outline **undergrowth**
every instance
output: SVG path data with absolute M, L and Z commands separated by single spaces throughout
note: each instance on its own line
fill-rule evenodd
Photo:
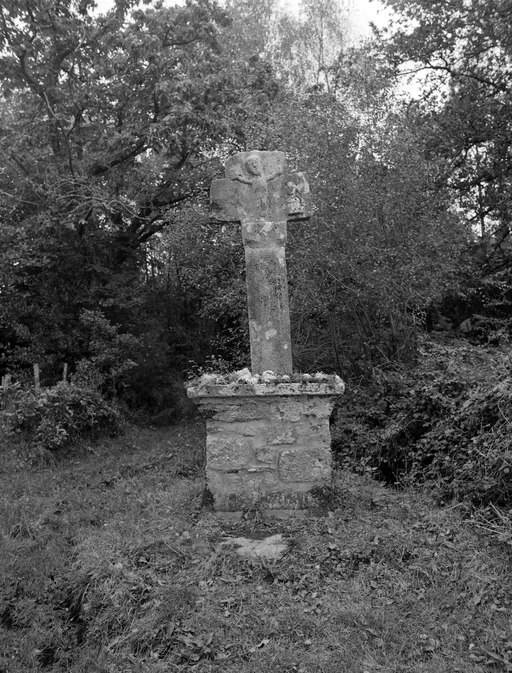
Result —
M 421 343 L 419 363 L 412 371 L 377 372 L 371 385 L 349 389 L 347 399 L 343 399 L 338 422 L 334 430 L 334 445 L 340 463 L 361 472 L 369 472 L 389 483 L 427 483 L 436 487 L 441 498 L 467 500 L 478 506 L 492 504 L 502 507 L 512 507 L 512 401 L 511 362 L 508 349 L 474 346 L 464 340 L 440 341 L 426 339 Z

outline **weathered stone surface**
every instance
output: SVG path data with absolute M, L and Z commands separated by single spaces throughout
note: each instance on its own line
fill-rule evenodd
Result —
M 200 403 L 201 414 L 208 416 L 210 413 L 213 421 L 235 422 L 244 422 L 262 419 L 265 408 L 260 406 L 250 399 L 243 399 L 238 403 L 229 402 L 223 403 L 213 398 L 202 396 Z M 190 395 L 193 399 L 197 395 Z
M 311 423 L 311 419 L 318 420 L 329 418 L 333 408 L 335 397 L 333 396 L 318 397 L 309 395 L 305 395 L 299 398 L 289 397 L 282 397 L 278 398 L 277 404 L 272 405 L 269 410 L 270 412 L 269 416 L 270 420 L 299 422 L 307 417 Z
M 214 415 L 207 422 L 206 472 L 208 488 L 212 494 L 216 511 L 232 512 L 255 508 L 278 510 L 299 509 L 309 506 L 311 499 L 308 493 L 312 488 L 329 484 L 331 472 L 329 417 L 335 400 L 335 395 L 315 394 L 300 395 L 294 390 L 292 394 L 272 396 L 263 394 L 250 397 L 210 397 L 201 399 Z M 254 418 L 243 421 L 248 408 Z M 276 391 L 276 385 L 268 382 L 267 387 Z
M 200 381 L 187 387 L 187 393 L 190 398 L 204 397 L 204 404 L 207 404 L 207 398 L 224 397 L 247 398 L 266 397 L 313 396 L 311 403 L 315 406 L 315 398 L 324 395 L 331 395 L 336 396 L 342 394 L 345 388 L 343 381 L 337 376 L 333 375 L 328 377 L 324 376 L 322 381 L 284 382 L 265 382 L 251 383 L 234 381 L 229 383 L 205 382 Z M 248 399 L 245 404 L 249 407 L 254 404 L 254 399 Z
M 260 502 L 263 495 L 267 492 L 272 491 L 277 485 L 275 470 L 270 469 L 251 472 L 244 470 L 238 470 L 230 472 L 224 472 L 207 468 L 206 475 L 207 486 L 213 497 L 215 509 L 222 511 L 234 511 L 254 508 Z
M 328 418 L 318 419 L 314 419 L 307 417 L 295 423 L 294 424 L 298 444 L 305 447 L 315 448 L 317 447 L 330 446 L 331 438 Z
M 284 260 L 284 247 L 287 241 L 287 232 L 286 219 L 277 221 L 270 221 L 266 220 L 248 220 L 242 222 L 242 239 L 245 247 L 249 247 L 254 249 L 267 248 L 275 245 L 278 249 L 278 253 L 282 255 L 282 260 L 279 265 L 282 265 Z
M 284 374 L 292 374 L 292 359 L 287 279 L 284 243 L 270 239 L 253 245 L 246 243 L 244 235 L 247 282 L 247 301 L 248 305 L 252 372 L 261 374 L 268 370 Z M 286 230 L 286 221 L 281 226 Z
M 295 383 L 277 384 L 273 381 L 247 386 L 246 392 L 256 389 L 256 395 L 235 396 L 232 386 L 230 396 L 217 396 L 226 390 L 217 384 L 198 400 L 201 408 L 209 409 L 210 417 L 207 421 L 206 471 L 208 487 L 212 493 L 216 510 L 231 512 L 252 508 L 284 510 L 305 507 L 308 500 L 307 493 L 314 487 L 328 484 L 330 480 L 331 464 L 329 421 L 335 398 L 333 391 L 340 390 L 340 382 L 333 379 L 320 384 L 308 382 L 306 386 Z M 308 390 L 308 394 L 300 394 L 300 388 Z M 289 394 L 276 394 L 284 391 Z
M 237 511 L 250 509 L 256 507 L 264 511 L 269 510 L 300 510 L 308 508 L 315 502 L 310 492 L 311 486 L 307 485 L 305 490 L 296 487 L 287 489 L 282 486 L 279 490 L 274 490 L 261 493 L 257 501 L 253 502 L 249 500 L 242 494 L 231 494 L 226 500 L 222 499 L 218 500 L 219 505 L 218 509 L 226 511 Z
M 283 445 L 294 444 L 297 440 L 297 434 L 296 427 L 292 423 L 288 424 L 274 424 L 267 426 L 264 438 L 265 443 L 272 446 L 275 445 Z
M 253 459 L 252 444 L 248 441 L 241 437 L 234 437 L 224 434 L 226 433 L 207 434 L 206 443 L 207 460 L 209 467 L 213 468 L 228 469 L 238 469 L 247 466 Z
M 234 512 L 258 508 L 262 510 L 296 510 L 305 509 L 315 501 L 310 492 L 315 483 L 285 484 L 277 481 L 267 473 L 251 474 L 247 475 L 243 472 L 233 473 L 220 473 L 212 470 L 207 472 L 207 485 L 213 497 L 214 507 L 216 511 Z
M 284 485 L 280 485 L 280 489 L 263 494 L 259 502 L 259 507 L 264 510 L 266 509 L 273 510 L 297 510 L 304 509 L 310 506 L 314 503 L 314 499 L 310 492 L 313 484 L 295 484 L 293 488 L 289 484 L 287 489 Z
M 270 465 L 277 466 L 277 461 L 279 454 L 279 450 L 275 447 L 265 444 L 255 447 L 255 454 L 257 461 Z
M 278 464 L 278 478 L 284 482 L 320 482 L 327 483 L 331 476 L 331 454 L 327 447 L 320 449 L 290 449 L 282 451 L 279 457 Z

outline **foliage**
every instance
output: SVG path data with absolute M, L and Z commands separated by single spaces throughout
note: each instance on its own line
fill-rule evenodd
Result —
M 119 328 L 111 324 L 100 311 L 84 310 L 80 317 L 80 321 L 88 338 L 83 350 L 85 357 L 78 362 L 74 380 L 81 383 L 100 389 L 103 395 L 111 398 L 116 396 L 118 390 L 129 385 L 127 381 L 130 372 L 136 367 L 136 363 L 130 359 L 141 345 L 139 341 L 131 334 L 119 334 Z
M 92 18 L 89 6 L 77 7 L 72 2 L 58 3 L 40 1 L 29 12 L 22 3 L 13 2 L 3 9 L 2 33 L 5 109 L 13 111 L 11 123 L 5 130 L 3 141 L 10 151 L 5 151 L 3 176 L 6 191 L 18 184 L 26 190 L 35 189 L 37 197 L 32 195 L 39 223 L 56 224 L 67 228 L 77 243 L 106 228 L 117 235 L 118 255 L 126 255 L 128 249 L 145 241 L 163 226 L 169 209 L 190 195 L 190 175 L 201 156 L 226 129 L 226 119 L 221 117 L 220 96 L 236 105 L 226 87 L 225 74 L 215 35 L 227 20 L 225 14 L 208 2 L 189 3 L 186 7 L 136 10 L 129 19 L 124 15 L 130 4 L 121 2 L 109 14 Z M 25 219 L 35 212 L 22 201 L 16 205 L 17 190 L 12 195 L 17 214 Z M 202 63 L 202 72 L 194 72 L 191 64 Z
M 350 2 L 337 0 L 301 0 L 297 16 L 283 15 L 278 23 L 278 28 L 281 34 L 278 43 L 270 54 L 277 70 L 293 90 L 300 91 L 311 88 L 318 88 L 334 93 L 338 58 L 346 49 L 351 40 Z
M 278 79 L 291 90 L 300 91 L 312 87 L 324 87 L 331 92 L 336 88 L 335 81 L 338 71 L 337 65 L 339 57 L 353 41 L 350 4 L 347 0 L 301 0 L 295 12 L 290 12 L 285 3 L 278 0 L 266 0 L 256 3 L 249 0 L 226 0 L 225 5 L 233 22 L 228 43 L 230 52 L 236 57 L 241 55 L 245 58 L 263 57 L 264 61 L 270 64 Z
M 438 315 L 445 326 L 458 328 L 469 339 L 474 343 L 504 345 L 509 342 L 512 332 L 511 314 L 512 316 L 511 271 L 506 263 L 507 249 L 499 253 L 495 250 L 492 255 L 495 262 L 499 256 L 505 262 L 503 268 L 487 273 L 486 250 L 490 246 L 483 240 L 468 248 L 466 255 L 468 262 L 466 269 L 462 274 L 460 287 L 456 293 L 448 292 L 438 307 Z
M 223 226 L 209 223 L 205 204 L 200 203 L 197 207 L 184 209 L 180 217 L 179 226 L 165 232 L 155 244 L 155 254 L 161 262 L 163 272 L 171 285 L 171 293 L 180 301 L 174 308 L 169 327 L 177 332 L 173 335 L 180 357 L 181 371 L 190 368 L 190 361 L 203 368 L 211 358 L 219 358 L 235 369 L 245 367 L 249 361 L 249 335 L 247 314 L 244 252 L 239 228 L 235 225 Z
M 507 350 L 472 345 L 468 342 L 435 340 L 422 340 L 419 365 L 409 372 L 382 373 L 373 387 L 357 391 L 348 401 L 349 413 L 345 416 L 340 413 L 334 441 L 340 461 L 359 470 L 364 469 L 391 483 L 428 482 L 437 488 L 441 498 L 453 498 L 470 501 L 477 505 L 492 503 L 498 506 L 510 507 L 512 500 L 510 475 L 512 456 L 510 440 L 510 427 L 512 420 L 512 391 L 510 383 L 510 358 Z
M 512 392 L 510 384 L 510 361 L 508 353 L 485 354 L 465 347 L 453 351 L 449 349 L 442 354 L 435 353 L 438 370 L 431 382 L 418 390 L 413 413 L 422 427 L 416 437 L 412 466 L 412 477 L 437 481 L 443 496 L 470 500 L 477 504 L 495 503 L 500 506 L 510 506 L 512 499 L 509 474 L 512 464 L 510 433 L 512 418 Z M 473 371 L 466 372 L 468 363 Z M 428 412 L 430 417 L 427 424 L 425 416 Z
M 49 452 L 56 454 L 71 447 L 77 440 L 94 439 L 107 435 L 115 435 L 121 430 L 122 416 L 115 402 L 107 402 L 95 386 L 72 382 L 61 382 L 52 387 L 38 390 L 31 389 L 18 391 L 12 398 L 12 409 L 9 413 L 10 431 L 24 440 L 29 445 L 29 453 L 35 458 L 42 458 Z
M 375 370 L 414 362 L 421 330 L 440 321 L 463 324 L 480 340 L 506 338 L 510 323 L 506 197 L 498 205 L 497 194 L 507 194 L 507 60 L 510 47 L 502 1 L 467 3 L 457 0 L 450 9 L 420 0 L 393 3 L 405 21 L 398 21 L 384 51 L 370 44 L 351 48 L 346 2 L 304 2 L 297 18 L 281 13 L 275 0 L 261 2 L 192 0 L 183 6 L 143 5 L 121 0 L 105 15 L 93 13 L 91 2 L 39 0 L 33 3 L 11 0 L 0 9 L 0 129 L 0 247 L 5 251 L 0 260 L 0 370 L 26 380 L 34 363 L 40 364 L 45 387 L 55 386 L 66 362 L 76 378 L 145 417 L 176 418 L 189 412 L 179 379 L 191 365 L 204 368 L 213 358 L 236 370 L 249 364 L 243 248 L 237 228 L 209 224 L 206 194 L 210 178 L 221 175 L 221 164 L 233 151 L 249 148 L 286 150 L 291 170 L 304 170 L 310 179 L 315 211 L 310 223 L 289 226 L 288 260 L 294 364 L 301 371 L 322 370 L 370 380 Z M 402 104 L 393 89 L 397 65 L 409 58 L 448 78 L 435 103 Z M 481 244 L 470 243 L 477 210 L 494 236 Z M 476 278 L 475 269 L 484 269 L 485 278 Z
M 134 335 L 121 333 L 118 326 L 112 325 L 100 311 L 84 310 L 80 316 L 79 329 L 76 333 L 80 339 L 82 357 L 72 369 L 70 382 L 63 381 L 39 390 L 18 384 L 8 387 L 4 414 L 12 432 L 21 436 L 30 447 L 34 455 L 44 455 L 46 451 L 58 452 L 72 445 L 78 440 L 90 438 L 95 439 L 106 434 L 116 434 L 121 428 L 123 418 L 130 412 L 140 421 L 150 417 L 155 422 L 171 422 L 190 414 L 191 410 L 181 383 L 161 361 L 158 370 L 155 363 L 161 358 L 163 349 L 149 343 L 147 337 L 138 339 Z
M 73 380 L 77 384 L 94 387 L 108 400 L 117 400 L 123 407 L 125 413 L 141 422 L 150 419 L 154 422 L 172 422 L 190 415 L 191 407 L 188 402 L 175 365 L 170 356 L 169 347 L 159 333 L 160 325 L 145 324 L 142 331 L 138 325 L 132 325 L 132 332 L 142 332 L 137 337 L 131 333 L 123 333 L 118 325 L 112 325 L 100 311 L 84 310 L 80 317 L 82 358 L 77 362 Z

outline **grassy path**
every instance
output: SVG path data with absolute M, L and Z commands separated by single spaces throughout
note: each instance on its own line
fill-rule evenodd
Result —
M 245 520 L 235 524 L 223 522 L 201 508 L 201 425 L 191 424 L 168 429 L 131 431 L 128 435 L 52 467 L 35 469 L 25 465 L 7 448 L 0 453 L 0 673 L 28 673 L 35 671 L 82 673 L 167 673 L 179 670 L 232 673 L 407 673 L 512 671 L 512 581 L 508 548 L 495 546 L 460 516 L 460 507 L 437 508 L 425 493 L 392 491 L 356 475 L 339 475 L 328 515 L 283 521 Z M 259 537 L 282 532 L 291 545 L 280 561 L 249 560 L 218 544 L 224 535 Z

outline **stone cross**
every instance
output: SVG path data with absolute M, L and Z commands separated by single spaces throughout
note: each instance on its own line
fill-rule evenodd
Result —
M 252 151 L 239 153 L 229 158 L 225 167 L 226 178 L 214 180 L 211 186 L 211 216 L 214 221 L 241 223 L 246 262 L 246 270 L 252 373 L 257 375 L 269 370 L 277 374 L 290 374 L 292 370 L 291 337 L 285 251 L 288 221 L 304 220 L 309 218 L 309 187 L 303 173 L 289 174 L 286 168 L 285 154 L 281 152 Z

